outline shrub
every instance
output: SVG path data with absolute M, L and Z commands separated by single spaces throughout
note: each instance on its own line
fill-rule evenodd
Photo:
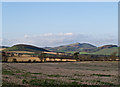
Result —
M 13 62 L 17 62 L 17 59 L 15 58 L 14 57 Z
M 36 62 L 36 60 L 33 60 L 33 62 Z
M 28 62 L 31 63 L 31 60 L 29 58 Z
M 28 84 L 28 81 L 26 80 L 22 80 L 23 85 L 24 84 Z

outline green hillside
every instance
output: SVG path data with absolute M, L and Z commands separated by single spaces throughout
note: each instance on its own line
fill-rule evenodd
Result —
M 51 51 L 60 52 L 72 53 L 72 54 L 76 52 L 80 52 L 80 54 L 88 54 L 103 55 L 110 55 L 114 52 L 118 52 L 118 48 L 117 45 L 104 45 L 100 47 L 97 47 L 93 45 L 86 43 L 72 43 L 74 44 L 66 45 L 57 47 L 49 48 L 51 47 L 45 48 Z
M 81 51 L 80 54 L 88 54 L 101 55 L 110 55 L 115 52 L 117 52 L 117 56 L 118 54 L 118 47 L 115 47 L 111 48 L 99 49 L 98 51 L 94 52 L 87 52 Z M 72 54 L 78 51 L 70 51 L 66 53 L 72 53 Z
M 0 46 L 0 48 L 9 48 L 6 46 Z
M 73 43 L 73 44 L 61 46 L 57 47 L 50 48 L 46 48 L 51 51 L 61 52 L 65 52 L 76 51 L 80 51 L 84 49 L 93 49 L 98 48 L 96 46 L 86 43 Z
M 47 51 L 47 52 L 49 51 L 42 48 L 36 47 L 31 45 L 19 44 L 17 45 L 15 45 L 11 47 L 5 49 L 4 51 L 28 51 L 32 52 L 39 51 Z
M 102 55 L 110 55 L 115 52 L 118 52 L 118 48 L 117 45 L 106 45 L 99 47 L 97 47 L 93 45 L 86 43 L 76 43 L 68 45 L 67 45 L 56 47 L 50 48 L 52 47 L 47 47 L 44 49 L 45 48 L 40 48 L 35 46 L 22 44 L 15 45 L 11 47 L 6 48 L 4 51 L 31 51 L 29 52 L 43 51 L 50 52 L 48 51 L 61 52 L 72 53 L 72 54 L 76 52 L 80 52 L 80 54 L 87 54 Z
M 110 48 L 102 49 L 98 51 L 92 53 L 92 54 L 101 55 L 111 55 L 112 53 L 117 52 L 118 55 L 118 47 L 112 47 L 114 48 Z

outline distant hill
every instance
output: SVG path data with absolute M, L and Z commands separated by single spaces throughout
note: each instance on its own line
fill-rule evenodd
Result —
M 92 54 L 99 55 L 110 55 L 115 52 L 117 52 L 117 56 L 118 54 L 118 47 L 112 47 L 108 48 L 104 48 L 103 50 L 103 48 L 100 50 L 92 53 Z
M 9 47 L 5 46 L 0 46 L 0 51 L 4 50 L 5 49 Z
M 39 51 L 43 51 L 50 52 L 48 50 L 34 46 L 30 45 L 22 44 L 17 44 L 19 45 L 15 45 L 11 47 L 5 49 L 4 51 L 28 51 L 32 52 Z
M 97 47 L 91 44 L 87 43 L 75 43 L 67 45 L 66 45 L 55 47 L 50 47 L 40 48 L 35 46 L 23 44 L 13 45 L 15 46 L 5 48 L 4 51 L 30 51 L 31 52 L 40 51 L 51 52 L 49 51 L 54 52 L 62 52 L 71 53 L 80 52 L 80 54 L 87 54 L 102 55 L 111 55 L 112 53 L 117 52 L 118 54 L 118 46 L 116 45 L 106 45 L 99 47 Z
M 118 52 L 118 46 L 116 45 L 106 45 L 99 47 L 97 47 L 93 45 L 86 43 L 76 43 L 68 45 L 67 45 L 56 47 L 51 48 L 49 47 L 45 48 L 51 51 L 60 52 L 64 52 L 71 53 L 80 52 L 80 54 L 88 54 L 103 55 L 110 55 L 114 52 Z
M 116 48 L 117 50 L 118 46 L 116 45 L 105 45 L 100 47 L 89 49 L 83 49 L 82 51 L 90 53 L 93 52 L 102 51 L 100 50 L 106 49 L 107 50 L 111 48 Z
M 84 49 L 93 49 L 98 48 L 96 46 L 86 43 L 73 43 L 75 44 L 66 45 L 57 47 L 49 48 L 51 47 L 47 48 L 45 48 L 51 51 L 62 52 L 75 51 L 80 51 Z
M 0 46 L 0 48 L 9 48 L 6 46 Z
M 98 48 L 102 49 L 108 48 L 119 47 L 117 45 L 105 45 Z

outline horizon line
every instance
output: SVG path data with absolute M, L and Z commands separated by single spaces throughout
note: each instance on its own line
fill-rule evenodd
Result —
M 80 44 L 88 44 L 98 47 L 109 45 L 117 45 L 119 48 L 119 45 L 117 44 L 104 44 L 100 46 L 92 45 L 94 44 L 89 43 L 85 42 L 87 43 L 83 42 L 82 43 L 78 42 L 75 42 L 77 43 L 64 44 L 63 44 L 56 46 L 39 46 L 34 44 L 24 43 L 18 43 L 11 45 L 7 46 L 9 45 L 0 45 L 2 46 L 11 47 L 17 45 L 22 45 L 20 44 L 25 45 L 30 45 L 38 47 L 43 47 L 41 48 L 48 47 L 55 47 L 66 46 L 67 45 L 79 43 Z

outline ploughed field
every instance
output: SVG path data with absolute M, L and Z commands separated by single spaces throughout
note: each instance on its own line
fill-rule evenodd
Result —
M 63 86 L 65 85 L 69 87 L 73 87 L 74 85 L 79 87 L 81 85 L 117 85 L 118 83 L 118 62 L 116 61 L 89 61 L 85 62 L 55 62 L 37 63 L 3 63 L 2 65 L 3 71 L 2 69 L 3 79 L 3 86 L 9 85 L 19 85 L 32 87 L 46 86 L 57 86 L 55 85 Z

